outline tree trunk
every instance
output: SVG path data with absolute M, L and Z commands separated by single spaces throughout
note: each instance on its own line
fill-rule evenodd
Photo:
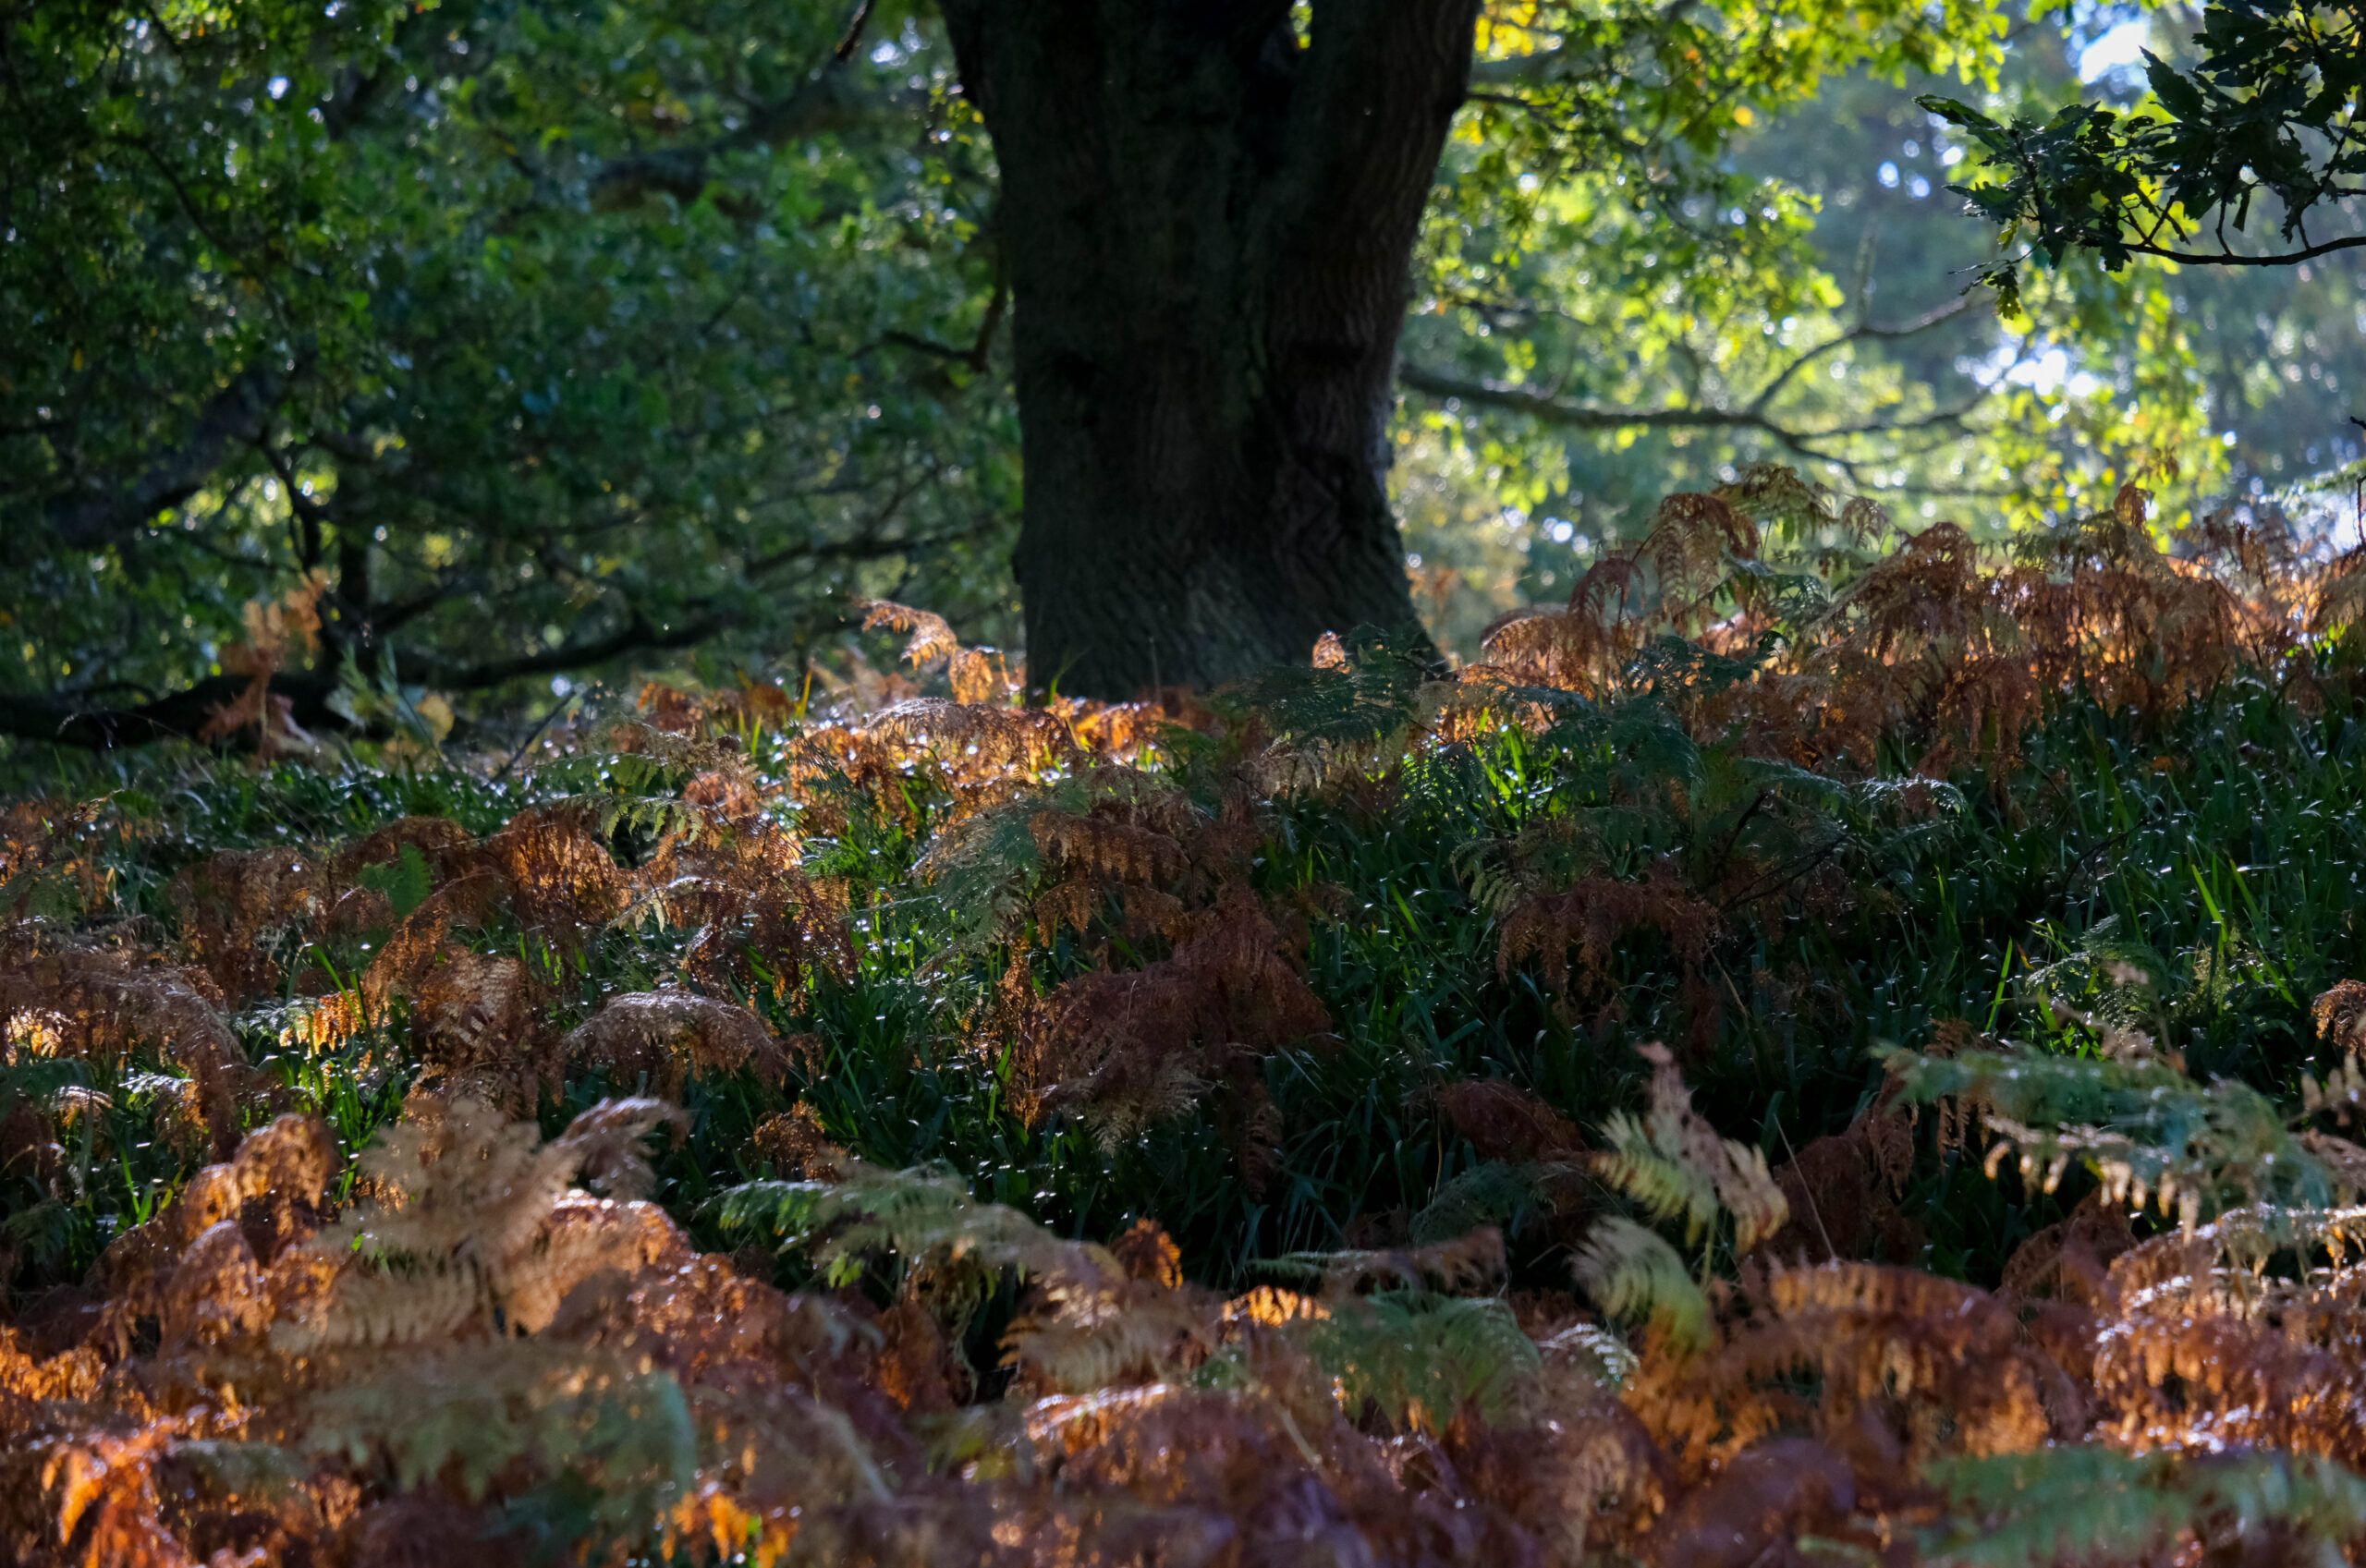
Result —
M 1424 649 L 1384 485 L 1395 350 L 1409 295 L 1409 259 L 1448 124 L 1467 84 L 1478 0 L 1317 0 L 1305 41 L 1292 30 L 1287 0 L 941 0 L 964 83 L 993 136 L 1004 187 L 997 224 L 1010 277 L 1026 496 L 1017 565 L 1032 679 L 1067 693 L 1124 698 L 1157 684 L 1210 686 L 1284 662 L 1303 662 L 1322 632 L 1372 626 Z

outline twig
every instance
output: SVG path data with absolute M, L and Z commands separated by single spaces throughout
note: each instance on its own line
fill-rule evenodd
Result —
M 499 769 L 492 776 L 492 782 L 498 783 L 511 772 L 534 742 L 564 710 L 577 699 L 577 694 L 571 689 L 562 695 L 557 702 L 546 711 Z

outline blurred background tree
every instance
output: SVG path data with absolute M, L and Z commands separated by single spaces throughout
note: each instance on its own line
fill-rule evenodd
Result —
M 2024 272 L 2011 309 L 1971 284 L 2027 245 L 1970 217 L 1957 185 L 1982 161 L 1979 142 L 1917 98 L 1963 93 L 1911 70 L 1858 67 L 1775 115 L 1749 109 L 1714 164 L 1660 176 L 1613 166 L 1562 179 L 1538 197 L 1560 228 L 1512 244 L 1475 155 L 1433 219 L 1439 283 L 1409 334 L 1409 401 L 1399 470 L 1409 541 L 1448 638 L 1460 647 L 1510 604 L 1565 592 L 1603 541 L 1640 529 L 1665 492 L 1761 460 L 1789 462 L 1825 482 L 1882 496 L 1909 524 L 1947 516 L 1992 535 L 2089 507 L 2130 479 L 2155 491 L 2165 519 L 2217 505 L 2309 503 L 2295 488 L 2360 459 L 2366 399 L 2366 264 L 2354 250 L 2280 269 L 2107 265 L 2091 246 Z M 2043 118 L 2082 98 L 2124 113 L 2153 113 L 2142 51 L 2193 61 L 2196 10 L 2109 6 L 2012 11 L 1994 74 L 1970 97 L 1993 116 Z M 2358 524 L 2329 486 L 2316 525 Z M 1672 222 L 1624 196 L 1640 187 L 1675 210 Z
M 192 729 L 247 681 L 251 603 L 315 594 L 318 650 L 296 650 L 274 681 L 309 723 L 336 723 L 444 694 L 482 712 L 537 710 L 560 684 L 668 659 L 794 672 L 858 594 L 925 602 L 980 639 L 1015 639 L 1020 607 L 1008 564 L 1022 506 L 996 163 L 932 6 L 801 0 L 616 0 L 616 4 L 0 1 L 0 731 L 91 739 Z M 2023 277 L 2016 312 L 1970 286 L 2005 249 L 1948 192 L 1975 138 L 1915 102 L 1938 92 L 2006 124 L 2080 95 L 2134 107 L 2153 90 L 2134 44 L 2189 59 L 2193 18 L 2110 9 L 2032 16 L 1969 0 L 1945 6 L 1494 2 L 1422 230 L 1401 359 L 1392 482 L 1420 605 L 1450 650 L 1516 602 L 1562 593 L 1599 541 L 1641 527 L 1657 497 L 1762 459 L 1995 531 L 2032 523 L 2134 477 L 2178 508 L 2353 462 L 2366 309 L 2355 250 L 2227 278 L 2166 266 L 2113 269 L 2081 248 Z
M 280 682 L 316 720 L 340 687 L 496 693 L 683 648 L 789 661 L 852 591 L 905 593 L 983 626 L 1006 619 L 1008 523 L 1017 504 L 1016 441 L 995 350 L 990 164 L 947 93 L 938 50 L 884 16 L 841 64 L 848 16 L 837 5 L 701 0 L 585 6 L 290 0 L 137 6 L 42 0 L 0 17 L 0 514 L 9 537 L 6 675 L 18 734 L 55 723 L 58 705 L 123 707 L 177 695 L 241 636 L 241 605 L 322 572 L 324 658 Z

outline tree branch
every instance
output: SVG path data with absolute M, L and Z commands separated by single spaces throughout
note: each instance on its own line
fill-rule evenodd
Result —
M 171 739 L 194 739 L 215 712 L 245 693 L 252 682 L 245 675 L 209 676 L 178 692 L 128 708 L 94 707 L 71 697 L 0 697 L 0 735 L 93 749 L 146 745 Z M 346 722 L 325 704 L 337 687 L 334 676 L 316 673 L 274 675 L 269 687 L 274 695 L 289 699 L 295 722 L 306 728 L 342 728 Z
M 1753 409 L 1763 409 L 1799 371 L 1817 359 L 1846 346 L 1861 341 L 1896 341 L 1911 338 L 1970 312 L 1977 302 L 1976 297 L 1967 293 L 1909 322 L 1887 326 L 1862 321 L 1831 338 L 1802 352 L 1765 384 L 1748 405 Z
M 1407 361 L 1398 371 L 1399 383 L 1428 395 L 1517 412 L 1566 428 L 1579 430 L 1744 428 L 1774 432 L 1774 425 L 1762 414 L 1748 408 L 1733 409 L 1692 406 L 1653 409 L 1602 407 L 1574 403 L 1530 385 L 1457 375 Z
M 963 348 L 897 329 L 885 332 L 879 340 L 880 345 L 900 347 L 960 365 L 976 373 L 982 373 L 988 366 L 994 340 L 1007 310 L 1010 294 L 1006 284 L 998 280 L 972 344 Z
M 1566 59 L 1565 50 L 1557 46 L 1523 55 L 1475 61 L 1471 68 L 1470 78 L 1473 87 L 1496 88 L 1533 84 L 1550 78 Z
M 2366 246 L 2366 233 L 2319 242 L 2296 250 L 2266 254 L 2244 254 L 2226 249 L 2216 252 L 2192 251 L 2145 242 L 2128 242 L 2125 248 L 2132 252 L 2189 264 L 2227 266 L 2290 266 L 2326 254 Z
M 1601 431 L 1629 429 L 1728 429 L 1756 431 L 1801 456 L 1826 462 L 1842 462 L 1814 444 L 1855 436 L 1907 432 L 1962 419 L 1978 402 L 1894 420 L 1877 420 L 1820 430 L 1800 431 L 1776 420 L 1755 403 L 1738 408 L 1690 406 L 1652 408 L 1601 407 L 1575 403 L 1528 385 L 1452 374 L 1408 362 L 1398 368 L 1399 383 L 1428 395 L 1519 413 L 1568 430 Z
M 847 68 L 872 6 L 865 0 L 838 45 L 798 87 L 786 95 L 756 107 L 742 126 L 696 145 L 633 153 L 608 160 L 592 176 L 588 192 L 595 208 L 609 210 L 628 206 L 652 193 L 665 193 L 686 204 L 695 201 L 706 187 L 709 166 L 717 159 L 738 152 L 779 148 L 798 140 L 854 128 L 876 117 L 882 101 L 860 85 Z
M 0 736 L 101 750 L 197 737 L 215 712 L 248 691 L 250 677 L 218 675 L 196 681 L 184 689 L 130 707 L 93 705 L 86 693 L 0 697 Z M 396 662 L 421 684 L 447 692 L 482 691 L 515 680 L 600 664 L 629 654 L 679 650 L 707 640 L 732 624 L 729 607 L 707 604 L 688 606 L 680 616 L 660 624 L 635 608 L 616 629 L 539 651 L 469 663 L 408 655 Z M 877 559 L 915 553 L 983 534 L 989 523 L 922 538 L 859 537 L 835 541 L 812 541 L 748 562 L 745 575 L 753 579 L 800 561 Z M 338 687 L 335 650 L 322 669 L 273 675 L 270 691 L 291 701 L 294 721 L 310 731 L 343 731 L 350 723 L 327 703 Z M 378 614 L 371 629 L 378 638 L 449 596 L 446 584 L 427 594 L 388 605 Z M 888 521 L 921 481 L 899 488 L 872 522 L 874 527 Z
M 1908 432 L 1962 419 L 1980 401 L 1907 418 L 1801 432 L 1769 414 L 1769 406 L 1802 370 L 1840 348 L 1860 341 L 1897 341 L 1923 334 L 1969 312 L 1978 301 L 1967 294 L 1907 322 L 1888 324 L 1861 322 L 1798 354 L 1738 408 L 1684 405 L 1660 408 L 1602 407 L 1571 402 L 1530 385 L 1460 375 L 1409 362 L 1398 365 L 1398 383 L 1429 395 L 1515 411 L 1567 429 L 1607 431 L 1624 429 L 1742 429 L 1764 433 L 1799 454 L 1824 461 L 1840 461 L 1813 444 L 1859 435 Z
M 266 415 L 284 384 L 277 371 L 250 365 L 207 400 L 187 439 L 152 462 L 147 470 L 128 484 L 108 489 L 86 488 L 52 496 L 43 506 L 42 520 L 52 534 L 69 549 L 85 549 L 115 542 L 145 528 L 158 513 L 189 499 L 211 478 L 232 450 L 259 440 Z
M 444 691 L 481 691 L 513 680 L 602 663 L 628 653 L 677 650 L 701 641 L 724 628 L 728 619 L 719 612 L 706 611 L 664 624 L 654 623 L 634 609 L 621 627 L 598 637 L 567 643 L 537 652 L 463 665 L 414 656 L 406 663 L 422 684 Z

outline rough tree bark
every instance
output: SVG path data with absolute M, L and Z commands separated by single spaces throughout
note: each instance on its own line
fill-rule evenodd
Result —
M 1004 187 L 998 225 L 1009 272 L 1026 492 L 1017 562 L 1033 677 L 1072 693 L 1124 698 L 1155 684 L 1213 685 L 1280 662 L 1302 662 L 1322 632 L 1370 626 L 1420 638 L 1384 482 L 1394 356 L 1409 295 L 1409 259 L 1449 122 L 1467 88 L 1479 0 L 1317 0 L 1302 40 L 1287 0 L 941 0 L 962 80 L 992 135 Z

